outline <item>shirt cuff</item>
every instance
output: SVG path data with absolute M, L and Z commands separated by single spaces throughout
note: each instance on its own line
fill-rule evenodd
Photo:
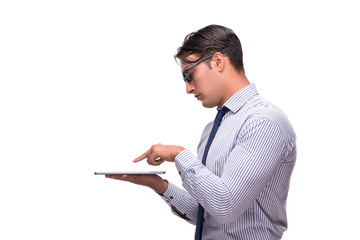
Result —
M 181 196 L 181 192 L 179 192 L 177 187 L 171 183 L 169 181 L 168 183 L 168 187 L 164 194 L 161 196 L 165 202 L 166 201 L 169 205 L 174 205 L 180 200 Z
M 202 165 L 202 163 L 192 154 L 190 150 L 184 150 L 175 157 L 175 165 L 178 171 L 181 178 L 184 178 L 185 173 L 190 170 L 194 170 L 198 167 Z

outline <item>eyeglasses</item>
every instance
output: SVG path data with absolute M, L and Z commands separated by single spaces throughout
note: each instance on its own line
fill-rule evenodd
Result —
M 192 75 L 188 73 L 189 70 L 197 65 L 202 62 L 212 57 L 214 54 L 211 55 L 206 57 L 185 68 L 184 67 L 183 73 L 182 71 L 184 81 L 190 83 L 192 81 L 191 76 Z
M 188 73 L 189 70 L 202 62 L 214 56 L 214 54 L 211 55 L 206 57 L 200 60 L 185 68 L 182 73 L 183 75 L 183 77 L 184 81 L 190 83 L 192 81 L 191 76 L 192 75 Z M 221 54 L 224 56 L 226 56 L 226 54 Z

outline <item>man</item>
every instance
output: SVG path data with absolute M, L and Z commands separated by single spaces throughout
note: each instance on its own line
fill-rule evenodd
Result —
M 217 119 L 206 126 L 200 140 L 197 157 L 183 147 L 157 144 L 133 161 L 137 162 L 146 159 L 150 165 L 160 165 L 165 161 L 174 162 L 182 180 L 185 190 L 179 188 L 157 175 L 106 175 L 108 177 L 147 186 L 156 191 L 171 206 L 172 212 L 189 222 L 196 225 L 195 239 L 240 239 L 245 240 L 272 239 L 280 239 L 287 227 L 286 204 L 290 178 L 296 159 L 296 136 L 290 123 L 282 111 L 259 95 L 254 84 L 250 84 L 245 74 L 242 58 L 242 48 L 239 40 L 232 30 L 218 25 L 210 25 L 187 36 L 175 57 L 180 60 L 187 93 L 192 94 L 207 108 L 218 107 Z

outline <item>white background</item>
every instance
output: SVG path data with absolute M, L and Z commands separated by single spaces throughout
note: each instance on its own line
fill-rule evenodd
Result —
M 185 85 L 173 56 L 186 34 L 213 23 L 226 26 L 234 30 L 242 41 L 245 69 L 249 80 L 256 84 L 260 94 L 283 109 L 291 120 L 298 137 L 298 160 L 293 173 L 288 201 L 289 228 L 282 239 L 359 239 L 359 136 L 359 66 L 360 62 L 359 9 L 356 1 L 179 1 L 74 1 L 0 1 L 0 239 L 192 239 L 196 228 L 171 214 L 167 205 L 150 189 L 93 175 L 95 170 L 147 167 L 144 162 L 135 166 L 130 161 L 156 143 L 183 145 L 195 152 L 203 127 L 215 117 L 214 109 L 204 109 L 200 102 L 185 93 Z M 164 177 L 177 184 L 182 185 L 173 164 L 166 163 L 162 168 L 168 172 Z

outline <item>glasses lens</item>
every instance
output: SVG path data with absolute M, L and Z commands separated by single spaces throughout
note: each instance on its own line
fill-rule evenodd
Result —
M 190 83 L 191 82 L 191 78 L 186 70 L 184 70 L 183 73 L 183 77 L 184 81 Z

